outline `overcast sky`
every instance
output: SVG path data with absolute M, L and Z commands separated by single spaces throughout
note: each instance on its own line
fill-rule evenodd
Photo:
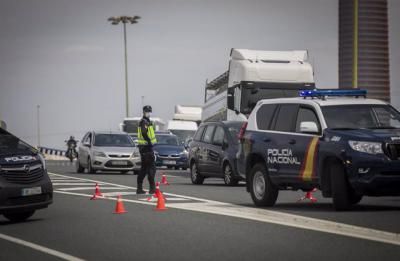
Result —
M 145 103 L 153 106 L 153 114 L 167 120 L 172 118 L 175 104 L 202 105 L 204 94 L 204 84 L 207 78 L 212 79 L 227 69 L 230 49 L 234 47 L 267 50 L 279 50 L 308 49 L 310 56 L 310 61 L 314 67 L 317 86 L 336 87 L 338 82 L 338 4 L 336 0 L 254 0 L 230 1 L 212 0 L 208 1 L 182 0 L 137 1 L 101 0 L 0 0 L 0 117 L 7 122 L 9 130 L 36 146 L 36 105 L 41 104 L 41 119 L 42 145 L 63 148 L 63 142 L 71 133 L 80 139 L 86 130 L 116 130 L 125 115 L 122 26 L 112 26 L 107 21 L 107 17 L 121 15 L 139 15 L 143 18 L 136 25 L 128 25 L 128 54 L 131 115 L 141 115 L 141 96 L 145 96 Z M 391 66 L 398 72 L 400 67 L 398 47 L 400 43 L 398 28 L 391 27 Z M 399 24 L 400 0 L 390 0 L 390 18 L 397 16 L 392 24 Z M 400 80 L 392 71 L 392 86 Z

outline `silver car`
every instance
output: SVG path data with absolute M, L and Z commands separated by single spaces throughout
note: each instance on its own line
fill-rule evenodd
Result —
M 78 153 L 78 158 L 76 162 L 76 169 L 77 173 L 83 173 L 86 168 L 89 173 L 95 173 L 99 170 L 119 171 L 125 173 L 132 171 L 136 174 L 138 173 L 141 167 L 141 163 L 140 154 L 138 148 L 134 143 L 132 138 L 127 134 L 123 132 L 96 132 L 93 131 L 86 133 L 81 142 Z

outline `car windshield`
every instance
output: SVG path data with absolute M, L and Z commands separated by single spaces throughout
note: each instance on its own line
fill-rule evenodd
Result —
M 105 147 L 133 147 L 135 146 L 133 141 L 130 137 L 129 135 L 121 134 L 95 134 L 94 146 Z
M 157 145 L 174 145 L 178 146 L 179 145 L 177 137 L 174 135 L 157 135 L 156 137 L 157 141 Z
M 4 131 L 0 131 L 0 154 L 3 155 L 7 154 L 24 153 L 36 153 L 37 151 L 32 147 L 27 144 L 15 136 L 12 135 Z
M 324 115 L 328 128 L 339 129 L 385 129 L 400 128 L 400 113 L 392 107 L 388 105 L 339 105 L 333 106 L 325 106 L 321 108 Z

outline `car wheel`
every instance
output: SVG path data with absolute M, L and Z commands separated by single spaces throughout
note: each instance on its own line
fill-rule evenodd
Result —
M 76 164 L 76 172 L 79 173 L 83 173 L 84 171 L 84 169 L 80 163 L 79 159 L 77 159 Z
M 271 181 L 264 164 L 256 164 L 252 169 L 250 173 L 251 182 L 250 189 L 251 196 L 253 201 L 256 206 L 273 206 L 276 202 L 278 196 L 279 190 Z
M 8 213 L 4 214 L 5 217 L 12 222 L 22 222 L 26 220 L 32 216 L 35 212 L 34 209 L 33 211 L 29 211 L 16 213 Z
M 226 163 L 224 169 L 224 181 L 226 185 L 230 186 L 234 186 L 238 184 L 238 180 L 236 180 L 233 176 L 233 171 L 229 163 Z
M 179 170 L 179 167 L 175 167 L 175 170 Z
M 197 164 L 195 163 L 193 163 L 191 167 L 191 180 L 193 184 L 203 184 L 204 180 L 204 178 L 198 171 Z
M 185 171 L 188 169 L 185 167 L 183 168 L 181 169 Z
M 172 169 L 172 166 L 167 166 L 168 169 Z
M 134 170 L 133 173 L 134 175 L 138 175 L 140 171 L 136 170 Z
M 336 211 L 351 210 L 352 205 L 357 203 L 361 200 L 362 196 L 356 196 L 352 190 L 350 186 L 346 177 L 346 173 L 344 168 L 342 164 L 336 162 L 331 165 L 331 176 L 330 174 L 332 189 L 332 193 L 333 205 Z
M 87 167 L 88 165 L 87 169 L 89 174 L 95 174 L 95 170 L 93 169 L 90 157 L 88 159 Z
M 130 171 L 121 171 L 121 174 L 126 174 Z

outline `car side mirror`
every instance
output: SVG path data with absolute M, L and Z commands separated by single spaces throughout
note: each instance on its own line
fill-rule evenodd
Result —
M 311 122 L 311 121 L 309 122 L 301 122 L 300 125 L 300 132 L 302 133 L 315 134 L 319 134 L 319 130 L 317 124 L 315 122 Z
M 91 143 L 86 141 L 82 144 L 86 147 L 90 147 L 91 145 L 89 144 Z
M 222 144 L 222 150 L 226 150 L 229 146 L 227 142 L 225 140 Z

